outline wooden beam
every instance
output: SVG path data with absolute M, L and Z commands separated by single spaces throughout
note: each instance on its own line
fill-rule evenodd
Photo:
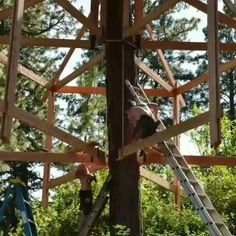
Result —
M 189 165 L 195 165 L 203 167 L 220 166 L 232 167 L 236 167 L 236 157 L 234 156 L 206 156 L 188 155 L 184 155 L 185 160 L 186 160 Z M 168 163 L 165 156 L 158 154 L 160 153 L 154 152 L 150 152 L 152 153 L 148 153 L 147 157 L 147 161 L 145 163 L 146 165 L 153 164 L 159 164 L 164 165 L 168 164 Z
M 223 0 L 223 1 L 230 10 L 234 15 L 236 18 L 236 8 L 235 4 L 233 4 L 231 0 Z
M 140 30 L 143 28 L 149 23 L 153 20 L 157 19 L 158 18 L 167 11 L 175 6 L 180 0 L 165 0 L 164 3 L 161 4 L 154 8 L 154 10 L 150 13 L 148 14 L 144 17 L 142 19 L 139 23 L 135 24 L 126 30 L 125 35 L 125 37 L 128 37 L 136 34 Z
M 168 50 L 166 49 L 173 50 L 184 50 L 195 51 L 193 50 L 207 51 L 207 43 L 201 42 L 188 42 L 168 41 L 157 41 L 141 40 L 141 48 L 144 49 L 159 49 Z M 230 52 L 235 52 L 236 50 L 236 43 L 220 43 L 219 46 L 219 50 L 225 52 L 225 51 Z
M 156 51 L 159 57 L 163 67 L 164 68 L 168 78 L 170 81 L 173 87 L 177 88 L 177 83 L 175 79 L 174 78 L 173 73 L 172 73 L 167 61 L 166 60 L 164 55 L 161 49 L 156 49 Z M 155 41 L 157 40 L 155 35 L 152 29 L 150 24 L 148 24 L 147 26 L 146 24 L 146 29 L 151 39 Z M 180 99 L 180 101 L 182 107 L 185 107 L 186 105 L 184 100 L 182 96 L 181 94 Z
M 148 180 L 149 180 L 154 183 L 157 184 L 167 190 L 173 192 L 175 192 L 175 188 L 174 184 L 171 183 L 164 179 L 159 175 L 156 172 L 155 174 L 142 167 L 140 167 L 140 175 Z M 184 193 L 184 192 L 181 188 L 180 193 L 183 197 Z
M 101 36 L 101 31 L 98 27 L 98 26 L 94 24 L 94 22 L 90 19 L 86 17 L 76 8 L 68 1 L 62 0 L 56 0 L 54 1 L 67 11 L 75 18 L 90 30 L 92 34 L 96 34 L 99 39 Z
M 18 64 L 17 68 L 17 72 L 25 76 L 31 80 L 44 87 L 46 87 L 46 84 L 49 82 L 40 76 L 36 74 L 32 71 L 28 69 L 20 64 Z M 5 64 L 3 65 L 7 65 L 7 60 L 8 60 L 6 55 L 5 54 L 0 52 L 0 63 Z
M 3 161 L 11 161 L 32 162 L 36 162 L 57 163 L 76 163 L 81 162 L 92 163 L 92 161 L 91 154 L 85 153 L 65 153 L 35 152 L 8 152 L 0 151 L 0 160 Z
M 92 165 L 94 164 L 101 167 L 107 167 L 105 162 L 102 166 L 101 162 L 92 162 L 91 154 L 85 153 L 56 153 L 34 152 L 8 152 L 0 151 L 0 161 L 35 162 L 42 162 L 65 163 L 81 163 L 79 162 L 87 163 Z M 217 166 L 236 167 L 236 156 L 210 156 L 188 155 L 184 155 L 185 159 L 189 165 L 195 165 L 204 167 Z M 165 156 L 159 154 L 155 152 L 147 153 L 147 161 L 142 165 L 156 164 L 167 165 L 168 163 Z
M 219 59 L 219 53 L 218 30 L 218 16 L 217 18 L 218 1 L 212 0 L 208 0 L 208 60 L 209 94 L 209 100 L 210 122 L 210 143 L 211 147 L 217 148 L 221 142 L 221 134 L 220 119 L 219 115 L 221 111 L 220 98 L 220 90 L 219 73 L 218 69 Z
M 218 11 L 218 15 L 219 21 L 220 22 L 227 25 L 232 28 L 235 28 L 236 30 L 236 20 Z M 207 5 L 204 3 L 198 0 L 184 0 L 185 2 L 201 11 L 205 13 L 207 13 Z
M 69 86 L 65 86 L 56 91 L 56 93 L 70 93 L 87 94 L 91 94 L 106 95 L 106 88 L 104 87 L 83 87 Z M 144 92 L 149 96 L 154 96 L 169 97 L 173 95 L 173 94 L 169 92 L 164 89 L 144 89 Z
M 178 124 L 160 132 L 158 132 L 144 139 L 139 140 L 136 142 L 128 145 L 124 147 L 122 151 L 120 149 L 120 154 L 123 154 L 123 158 L 141 149 L 146 147 L 150 147 L 160 142 L 165 141 L 173 137 L 192 129 L 207 123 L 209 122 L 209 112 L 206 112 L 202 114 Z M 117 160 L 121 160 L 123 159 L 119 154 L 119 159 Z
M 14 4 L 13 19 L 11 34 L 10 39 L 10 44 L 8 61 L 7 72 L 5 91 L 5 112 L 3 116 L 3 119 L 1 133 L 1 137 L 4 142 L 9 142 L 10 140 L 12 124 L 12 117 L 10 114 L 10 112 L 14 106 L 15 102 L 15 96 L 17 76 L 18 61 L 20 53 L 21 26 L 22 20 L 23 20 L 24 4 L 24 0 L 20 1 L 21 0 L 16 0 Z
M 104 57 L 104 53 L 101 53 L 96 55 L 87 62 L 85 63 L 79 68 L 69 75 L 67 76 L 63 79 L 59 81 L 54 86 L 54 91 L 56 91 L 62 87 L 66 84 L 70 82 L 80 75 L 86 71 L 90 70 L 96 65 L 102 61 Z
M 47 206 L 48 208 L 49 200 L 49 190 L 47 187 L 48 183 L 50 179 L 51 166 L 51 162 L 44 162 L 43 180 L 42 197 L 42 206 L 46 208 Z M 54 124 L 55 119 L 55 115 L 54 111 L 55 107 L 55 97 L 53 92 L 50 92 L 48 100 L 47 113 L 47 119 L 48 123 L 53 124 Z M 45 147 L 48 152 L 52 152 L 53 148 L 53 143 L 52 136 L 50 135 L 46 135 L 46 140 Z
M 4 21 L 3 20 L 9 17 L 11 17 L 13 9 L 13 7 L 9 7 L 0 11 L 0 21 Z M 44 1 L 45 0 L 25 0 L 24 9 L 25 10 Z
M 83 40 L 65 39 L 58 39 L 40 38 L 21 38 L 21 40 L 20 45 L 23 47 L 29 46 L 30 47 L 52 47 L 56 48 L 58 47 L 62 47 L 67 48 L 65 47 L 73 48 L 77 48 L 90 49 L 90 41 L 88 40 Z M 0 44 L 9 44 L 9 37 L 7 36 L 0 36 Z
M 206 73 L 201 75 L 197 77 L 191 81 L 177 88 L 176 89 L 176 94 L 181 94 L 188 91 L 189 90 L 197 86 L 202 83 L 209 81 L 208 72 Z M 234 68 L 235 66 L 236 68 L 236 59 L 233 59 L 226 63 L 223 63 L 219 65 L 219 73 L 222 73 Z
M 158 83 L 164 88 L 168 91 L 170 92 L 174 89 L 165 81 L 155 72 L 151 69 L 144 63 L 139 59 L 136 56 L 135 58 L 135 62 L 138 67 L 150 77 L 156 82 Z
M 90 146 L 90 145 L 85 142 L 58 128 L 51 124 L 46 121 L 40 119 L 28 112 L 26 112 L 16 107 L 14 107 L 11 111 L 10 115 L 30 125 L 31 126 L 36 128 L 46 133 L 47 134 L 59 139 L 60 140 L 69 144 L 73 147 L 78 149 L 79 148 L 93 156 L 93 160 L 96 161 L 103 163 L 105 162 L 105 154 L 101 151 L 100 150 Z

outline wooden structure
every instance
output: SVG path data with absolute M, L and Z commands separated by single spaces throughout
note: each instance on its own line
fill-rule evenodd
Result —
M 0 44 L 9 44 L 8 53 L 0 52 L 0 63 L 6 65 L 7 69 L 5 97 L 0 102 L 0 110 L 2 117 L 1 139 L 10 143 L 12 128 L 12 118 L 17 119 L 44 132 L 46 137 L 45 147 L 50 151 L 46 153 L 42 152 L 37 153 L 21 152 L 0 152 L 0 160 L 44 162 L 43 206 L 48 206 L 48 193 L 49 189 L 73 179 L 74 171 L 56 179 L 50 179 L 50 162 L 72 163 L 77 162 L 85 162 L 92 163 L 94 170 L 106 168 L 107 162 L 105 153 L 98 149 L 62 130 L 54 125 L 54 106 L 56 93 L 100 94 L 113 93 L 105 88 L 79 87 L 66 86 L 67 84 L 103 61 L 106 52 L 97 54 L 79 68 L 64 78 L 59 79 L 75 49 L 80 48 L 88 50 L 97 45 L 109 43 L 106 37 L 111 26 L 106 20 L 108 4 L 106 0 L 91 0 L 91 11 L 88 18 L 67 0 L 56 0 L 54 1 L 83 25 L 76 39 L 21 38 L 21 27 L 24 11 L 39 4 L 45 4 L 43 0 L 15 0 L 15 5 L 0 11 L 0 21 L 8 18 L 12 18 L 11 36 L 0 36 Z M 134 58 L 135 65 L 163 88 L 159 89 L 145 89 L 147 95 L 173 98 L 173 126 L 157 134 L 142 140 L 126 145 L 122 149 L 122 158 L 131 154 L 142 148 L 150 147 L 155 144 L 179 135 L 204 124 L 210 123 L 210 136 L 211 146 L 216 147 L 220 142 L 220 127 L 219 123 L 222 113 L 220 105 L 220 90 L 218 80 L 220 74 L 236 67 L 236 59 L 223 63 L 219 63 L 219 51 L 230 52 L 236 51 L 236 43 L 219 43 L 217 38 L 218 22 L 225 24 L 230 27 L 236 29 L 236 20 L 222 13 L 217 11 L 217 1 L 211 0 L 206 4 L 198 0 L 166 0 L 160 5 L 155 6 L 151 12 L 145 15 L 143 11 L 142 0 L 134 0 L 135 18 L 133 25 L 124 24 L 122 31 L 122 37 L 119 42 L 121 47 L 123 42 L 127 39 L 131 39 L 137 49 L 155 50 L 160 61 L 166 73 L 168 79 L 163 79 L 138 58 Z M 157 40 L 151 27 L 150 23 L 180 2 L 184 2 L 207 14 L 209 35 L 208 42 L 193 42 L 161 41 Z M 163 53 L 164 49 L 177 50 L 207 50 L 209 57 L 209 71 L 179 87 Z M 31 47 L 66 47 L 70 48 L 64 60 L 53 78 L 49 81 L 25 67 L 19 63 L 20 48 L 26 46 Z M 16 82 L 18 73 L 25 76 L 34 83 L 38 84 L 47 90 L 43 100 L 47 100 L 48 108 L 47 120 L 40 119 L 36 116 L 17 107 L 15 103 Z M 209 111 L 196 117 L 180 123 L 179 118 L 180 107 L 185 106 L 185 102 L 182 95 L 195 87 L 208 82 L 210 96 Z M 185 157 L 189 164 L 206 166 L 215 165 L 236 166 L 236 158 L 207 156 L 208 157 L 190 156 Z M 176 193 L 177 198 L 181 192 L 176 183 L 172 185 L 142 168 L 140 174 L 146 178 L 151 180 Z M 74 153 L 53 153 L 52 136 L 74 147 Z M 166 163 L 165 156 L 152 150 L 149 154 L 146 164 L 153 163 Z M 91 37 L 87 40 L 81 40 L 86 30 L 89 30 Z M 129 7 L 125 7 L 123 17 L 129 17 Z M 144 32 L 149 36 L 149 40 L 142 37 Z M 226 4 L 233 2 L 224 0 Z M 130 1 L 124 1 L 128 6 Z

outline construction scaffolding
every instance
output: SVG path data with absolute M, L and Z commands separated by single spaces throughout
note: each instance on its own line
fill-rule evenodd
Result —
M 42 204 L 48 206 L 49 189 L 75 179 L 75 171 L 55 179 L 50 179 L 50 173 L 51 163 L 72 163 L 83 162 L 92 164 L 94 171 L 109 167 L 112 177 L 119 181 L 118 173 L 122 165 L 117 168 L 116 163 L 125 162 L 127 166 L 133 166 L 134 162 L 132 157 L 136 151 L 167 141 L 174 137 L 178 148 L 178 137 L 181 134 L 205 124 L 210 123 L 210 142 L 212 147 L 216 147 L 221 143 L 220 122 L 222 115 L 220 99 L 219 75 L 236 67 L 236 59 L 223 63 L 219 63 L 219 51 L 236 52 L 236 43 L 218 43 L 218 22 L 222 23 L 236 30 L 236 20 L 233 18 L 218 11 L 218 1 L 208 0 L 206 4 L 198 0 L 165 0 L 162 4 L 155 6 L 151 12 L 145 14 L 143 6 L 143 0 L 128 1 L 128 0 L 119 1 L 95 0 L 91 0 L 91 10 L 87 17 L 74 5 L 66 0 L 54 0 L 57 4 L 83 25 L 75 39 L 23 38 L 21 33 L 24 11 L 29 10 L 40 4 L 48 4 L 44 0 L 15 0 L 14 6 L 4 9 L 0 11 L 0 21 L 10 18 L 12 19 L 11 36 L 0 36 L 0 44 L 9 45 L 7 53 L 0 52 L 0 63 L 6 66 L 7 70 L 5 96 L 0 102 L 0 111 L 2 115 L 1 138 L 4 142 L 10 142 L 12 130 L 12 120 L 16 119 L 38 129 L 46 135 L 45 147 L 49 152 L 0 152 L 0 160 L 7 161 L 21 161 L 44 162 L 44 170 Z M 106 153 L 84 141 L 55 126 L 54 122 L 55 110 L 55 94 L 62 93 L 95 94 L 106 95 L 108 100 L 108 119 L 111 123 L 108 130 L 110 148 L 108 154 L 108 163 Z M 131 84 L 135 84 L 134 71 L 136 67 L 162 87 L 161 89 L 144 89 L 146 96 L 172 97 L 173 101 L 173 126 L 144 139 L 128 144 L 123 120 L 126 103 L 124 99 L 125 79 L 130 80 Z M 179 2 L 183 2 L 205 13 L 208 19 L 207 25 L 209 38 L 207 42 L 184 42 L 157 40 L 151 25 L 152 21 L 156 20 Z M 208 72 L 197 77 L 189 82 L 179 86 L 162 51 L 167 49 L 169 50 L 208 51 Z M 20 51 L 24 47 L 47 47 L 70 48 L 54 76 L 49 81 L 19 63 Z M 47 120 L 42 120 L 35 115 L 16 106 L 15 99 L 17 78 L 17 74 L 22 74 L 34 83 L 38 84 L 46 91 L 43 100 L 47 102 Z M 180 108 L 186 106 L 182 95 L 188 91 L 207 82 L 209 83 L 209 111 L 180 123 Z M 79 87 L 66 85 L 106 59 L 107 72 L 106 76 L 109 80 L 106 87 Z M 87 62 L 67 76 L 59 80 L 59 78 L 76 48 L 89 50 L 103 45 L 104 51 L 96 54 Z M 190 165 L 199 165 L 210 166 L 215 165 L 236 166 L 236 157 L 202 156 L 184 156 L 183 159 Z M 154 50 L 166 73 L 168 80 L 164 79 L 149 67 L 138 57 L 134 55 L 134 51 L 142 50 Z M 179 196 L 183 193 L 177 180 L 171 184 L 141 167 L 134 170 L 133 175 L 139 174 L 157 183 L 176 194 L 176 204 L 179 204 Z M 145 164 L 169 164 L 168 154 L 150 148 Z M 73 152 L 67 153 L 53 153 L 53 138 L 57 138 L 73 147 Z M 118 125 L 121 129 L 115 138 L 120 137 L 119 143 L 112 139 L 113 130 Z M 234 13 L 235 5 L 229 0 L 224 2 Z M 134 20 L 131 24 L 129 18 L 132 3 L 134 11 Z M 115 115 L 116 111 L 112 107 L 118 100 L 119 114 Z M 90 39 L 82 39 L 87 29 L 90 34 Z M 132 64 L 124 59 L 133 57 Z M 120 67 L 118 72 L 117 63 Z M 115 183 L 111 181 L 111 185 Z

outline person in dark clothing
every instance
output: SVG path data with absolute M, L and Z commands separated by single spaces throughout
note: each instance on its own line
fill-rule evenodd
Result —
M 75 172 L 75 177 L 79 179 L 81 184 L 81 188 L 79 192 L 80 205 L 80 209 L 84 215 L 88 215 L 91 211 L 93 202 L 92 185 L 92 182 L 97 180 L 96 179 L 95 176 L 91 174 L 89 170 L 86 166 L 86 165 L 82 163 L 77 166 L 76 174 Z
M 127 115 L 131 126 L 132 134 L 132 139 L 136 141 L 140 139 L 143 139 L 148 137 L 152 135 L 157 132 L 158 124 L 158 108 L 157 104 L 153 103 L 149 103 L 147 104 L 136 104 L 130 108 Z M 137 152 L 137 159 L 138 161 L 142 159 L 145 163 L 146 158 L 146 154 L 144 150 L 141 150 Z

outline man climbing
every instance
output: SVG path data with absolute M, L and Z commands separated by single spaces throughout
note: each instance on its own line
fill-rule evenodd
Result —
M 129 109 L 127 116 L 132 127 L 133 132 L 132 133 L 132 138 L 135 140 L 142 139 L 147 137 L 155 133 L 157 129 L 158 111 L 158 107 L 156 103 L 149 103 L 145 104 L 136 104 Z
M 79 179 L 81 184 L 81 188 L 79 192 L 80 204 L 80 209 L 85 217 L 87 215 L 91 212 L 93 200 L 92 187 L 92 182 L 95 181 L 96 181 L 95 175 L 92 175 L 86 165 L 82 163 L 80 163 L 77 167 L 75 175 L 76 176 L 74 177 Z
M 145 104 L 134 104 L 129 110 L 127 114 L 130 123 L 132 135 L 132 140 L 133 138 L 136 142 L 138 139 L 143 139 L 147 137 L 152 135 L 157 132 L 158 122 L 158 107 L 156 103 L 149 103 Z M 144 150 L 140 150 L 137 154 L 137 160 L 140 162 L 141 159 L 144 163 L 146 159 L 146 155 L 144 151 Z

